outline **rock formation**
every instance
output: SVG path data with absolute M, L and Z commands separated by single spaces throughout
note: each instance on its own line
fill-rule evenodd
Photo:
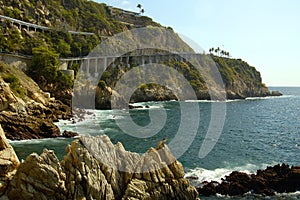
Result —
M 7 178 L 3 179 L 5 187 L 1 187 L 4 199 L 107 199 L 120 199 L 124 200 L 135 199 L 173 199 L 184 200 L 197 199 L 198 194 L 195 188 L 191 186 L 188 180 L 184 178 L 184 171 L 182 165 L 173 156 L 166 145 L 161 143 L 157 149 L 152 148 L 143 155 L 126 151 L 121 143 L 113 144 L 106 135 L 94 137 L 86 136 L 74 141 L 66 149 L 67 154 L 60 163 L 53 151 L 48 150 L 44 150 L 40 156 L 34 153 L 27 157 L 25 161 L 21 163 L 11 181 Z M 16 159 L 12 164 L 6 164 L 11 171 L 15 172 L 18 165 L 18 161 L 15 155 L 10 160 Z M 13 150 L 6 142 L 4 134 L 0 144 L 7 150 L 10 148 L 13 153 Z M 1 177 L 4 177 L 8 170 L 5 171 L 1 170 Z
M 4 193 L 6 189 L 9 182 L 12 178 L 16 172 L 16 170 L 19 165 L 19 160 L 12 147 L 8 142 L 3 131 L 2 127 L 0 125 L 0 195 L 1 197 Z
M 8 139 L 16 140 L 29 139 L 56 137 L 60 136 L 60 129 L 52 123 L 58 119 L 65 119 L 70 118 L 70 108 L 59 101 L 49 97 L 50 95 L 42 91 L 35 82 L 20 70 L 14 66 L 10 66 L 0 63 L 5 68 L 3 74 L 0 74 L 0 122 Z M 10 86 L 12 83 L 5 82 L 3 78 L 6 76 L 15 77 L 18 81 L 18 90 L 22 90 L 23 94 L 21 95 Z
M 278 164 L 273 167 L 269 167 L 264 170 L 258 170 L 256 174 L 248 174 L 240 172 L 233 172 L 222 181 L 222 183 L 214 182 L 208 182 L 202 183 L 202 186 L 198 188 L 199 195 L 208 196 L 218 194 L 234 196 L 238 195 L 242 195 L 249 192 L 256 194 L 260 194 L 264 195 L 269 196 L 275 195 L 275 192 L 280 193 L 288 193 L 295 192 L 300 190 L 300 167 L 290 167 L 285 164 L 280 165 Z

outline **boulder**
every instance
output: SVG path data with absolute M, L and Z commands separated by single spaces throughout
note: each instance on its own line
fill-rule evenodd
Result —
M 67 131 L 65 130 L 62 135 L 62 137 L 68 138 L 72 138 L 78 136 L 78 133 L 70 131 Z

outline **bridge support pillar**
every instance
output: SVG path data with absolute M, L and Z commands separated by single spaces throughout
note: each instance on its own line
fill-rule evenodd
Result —
M 107 59 L 109 58 L 105 57 L 104 60 L 104 71 L 108 66 L 107 67 L 108 64 Z
M 126 64 L 129 69 L 130 67 L 130 63 L 129 60 L 130 62 L 130 57 L 128 55 L 126 58 Z
M 152 64 L 152 59 L 150 55 L 149 58 L 149 64 Z
M 157 63 L 159 63 L 158 55 L 155 55 L 155 63 L 159 64 Z
M 86 73 L 85 71 L 86 75 L 89 75 L 90 67 L 90 59 L 86 59 L 85 62 L 86 60 Z
M 95 77 L 98 77 L 98 73 L 99 75 L 98 70 L 98 58 L 96 58 L 95 61 Z
M 145 65 L 145 59 L 143 55 L 141 57 L 141 63 L 142 61 L 141 65 Z

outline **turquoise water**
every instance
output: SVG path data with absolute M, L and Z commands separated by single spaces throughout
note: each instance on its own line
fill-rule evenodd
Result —
M 279 163 L 286 163 L 290 165 L 300 165 L 299 157 L 300 153 L 300 88 L 270 88 L 273 90 L 279 90 L 285 95 L 281 97 L 255 98 L 244 100 L 228 101 L 226 104 L 226 116 L 223 130 L 221 135 L 213 149 L 205 158 L 199 158 L 198 154 L 208 129 L 211 116 L 211 110 L 212 102 L 206 101 L 201 101 L 197 102 L 200 109 L 200 121 L 197 133 L 191 145 L 179 159 L 182 163 L 188 176 L 193 175 L 199 177 L 199 181 L 193 183 L 196 184 L 205 180 L 217 180 L 234 170 L 244 171 L 252 173 L 261 168 Z M 164 127 L 156 134 L 148 138 L 140 138 L 131 136 L 123 132 L 116 123 L 116 119 L 122 119 L 126 117 L 124 111 L 91 111 L 95 114 L 87 116 L 85 121 L 74 124 L 67 121 L 62 121 L 57 124 L 62 130 L 67 130 L 76 131 L 82 134 L 89 134 L 94 135 L 103 134 L 107 134 L 114 143 L 121 141 L 127 150 L 143 153 L 149 148 L 158 144 L 156 143 L 166 137 L 169 144 L 175 136 L 179 128 L 181 115 L 179 102 L 149 102 L 140 104 L 150 106 L 150 109 L 139 109 L 130 111 L 130 115 L 135 123 L 141 126 L 146 126 L 150 123 L 149 110 L 166 110 L 167 118 Z M 25 159 L 28 154 L 32 152 L 40 153 L 45 148 L 54 149 L 60 160 L 65 153 L 65 147 L 70 143 L 72 139 L 47 139 L 41 140 L 15 142 L 11 143 L 14 147 L 19 157 Z M 276 198 L 290 198 L 288 199 L 300 198 L 299 194 L 295 196 L 289 195 Z M 227 197 L 212 197 L 206 198 L 204 197 L 200 199 L 223 199 Z M 191 104 L 191 102 L 180 102 L 184 104 Z M 255 197 L 248 197 L 245 199 L 251 199 Z

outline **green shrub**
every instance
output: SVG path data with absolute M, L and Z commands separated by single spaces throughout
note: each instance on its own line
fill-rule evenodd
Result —
M 142 84 L 142 86 L 141 84 L 139 88 L 142 90 L 148 89 L 146 88 L 148 87 L 147 84 Z
M 30 71 L 30 75 L 37 81 L 38 81 L 40 77 L 44 77 L 48 84 L 49 83 L 55 83 L 56 78 L 58 74 L 57 75 L 58 65 L 58 54 L 54 51 L 46 46 L 40 46 L 32 49 L 33 55 L 32 64 L 29 70 Z
M 105 73 L 104 71 L 101 77 L 101 80 L 105 80 L 110 78 L 111 77 L 111 73 L 109 71 L 105 71 Z
M 5 67 L 4 64 L 5 63 L 0 62 L 0 72 L 4 72 Z
M 100 80 L 98 84 L 98 87 L 102 89 L 103 90 L 104 90 L 106 86 L 106 82 L 104 80 Z
M 9 75 L 5 75 L 3 78 L 4 81 L 10 84 L 11 87 L 17 87 L 19 84 L 19 80 L 16 76 L 12 74 L 8 74 Z
M 73 85 L 73 80 L 71 78 L 60 71 L 58 71 L 56 79 L 56 83 L 57 89 L 58 89 L 62 90 L 71 88 Z
M 23 97 L 26 95 L 26 92 L 24 88 L 20 87 L 20 82 L 18 78 L 17 76 L 16 78 L 16 76 L 12 74 L 9 74 L 5 76 L 4 75 L 3 80 L 8 83 L 9 83 L 9 85 L 11 89 L 14 93 L 16 95 L 22 98 Z

